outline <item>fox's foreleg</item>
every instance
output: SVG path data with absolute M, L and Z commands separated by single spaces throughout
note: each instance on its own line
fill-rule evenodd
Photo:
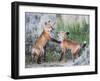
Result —
M 58 43 L 62 43 L 61 42 L 55 39 L 56 38 L 51 38 L 51 41 Z
M 62 61 L 64 57 L 64 53 L 62 52 L 61 51 L 61 56 L 59 60 L 60 61 Z
M 65 53 L 66 50 L 64 49 L 62 49 L 61 56 L 59 60 L 59 61 L 63 61 Z

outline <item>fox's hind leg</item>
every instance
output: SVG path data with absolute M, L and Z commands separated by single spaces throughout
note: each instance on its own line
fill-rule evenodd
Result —
M 42 49 L 37 59 L 37 63 L 40 64 L 41 64 L 44 56 L 44 49 Z
M 77 53 L 72 54 L 73 63 L 74 62 L 76 61 L 74 60 L 78 58 L 79 51 L 75 52 Z
M 37 61 L 38 64 L 41 64 L 41 56 L 38 56 Z
M 59 61 L 63 61 L 64 57 L 64 52 L 62 52 L 61 55 L 60 59 L 59 60 Z
M 31 57 L 32 61 L 33 64 L 35 61 L 35 57 L 36 55 L 34 49 L 32 49 Z
M 37 59 L 37 63 L 40 64 L 42 63 L 42 55 L 39 55 Z

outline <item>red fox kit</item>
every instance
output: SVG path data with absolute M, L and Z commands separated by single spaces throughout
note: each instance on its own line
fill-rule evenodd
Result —
M 84 41 L 84 43 L 82 45 L 79 43 L 75 41 L 71 40 L 70 41 L 67 37 L 69 33 L 70 32 L 64 32 L 62 31 L 58 33 L 58 38 L 61 43 L 60 44 L 61 49 L 62 53 L 61 51 L 61 56 L 59 60 L 59 61 L 63 60 L 65 52 L 66 52 L 66 49 L 71 49 L 72 56 L 73 58 L 73 62 L 74 60 L 74 58 L 78 55 L 79 49 L 86 46 L 86 41 Z
M 55 24 L 52 25 L 50 21 L 46 22 L 45 22 L 43 29 L 43 32 L 41 34 L 37 39 L 34 44 L 32 48 L 32 59 L 34 57 L 37 63 L 40 64 L 43 56 L 44 56 L 44 47 L 49 40 L 51 39 L 51 35 L 50 34 L 53 29 L 53 27 L 51 27 Z

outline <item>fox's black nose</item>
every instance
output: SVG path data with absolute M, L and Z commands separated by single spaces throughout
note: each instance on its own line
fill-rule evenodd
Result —
M 71 33 L 67 32 L 65 33 L 68 35 Z

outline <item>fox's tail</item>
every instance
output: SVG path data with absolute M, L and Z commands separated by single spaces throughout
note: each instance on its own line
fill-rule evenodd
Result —
M 81 48 L 85 48 L 87 43 L 85 40 L 81 45 Z

